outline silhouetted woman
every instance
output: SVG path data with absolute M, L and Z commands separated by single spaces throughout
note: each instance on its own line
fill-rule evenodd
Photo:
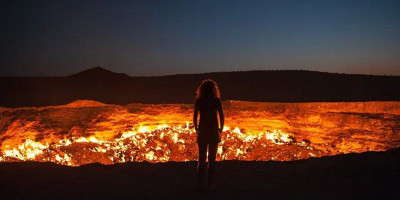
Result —
M 206 163 L 207 149 L 208 151 L 208 185 L 213 188 L 214 182 L 215 163 L 217 148 L 220 141 L 220 133 L 222 132 L 224 124 L 224 116 L 222 107 L 222 103 L 220 97 L 220 93 L 216 82 L 210 79 L 205 79 L 201 84 L 197 90 L 197 96 L 194 105 L 194 114 L 193 118 L 194 124 L 197 134 L 197 140 L 199 153 L 198 164 L 198 175 L 200 183 L 203 187 L 204 183 L 204 178 L 207 168 Z M 220 127 L 218 124 L 217 112 L 218 112 L 220 121 Z M 200 113 L 200 117 L 199 124 L 197 122 L 198 113 Z

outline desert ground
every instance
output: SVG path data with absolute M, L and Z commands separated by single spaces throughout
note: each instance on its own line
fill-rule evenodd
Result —
M 400 199 L 398 191 L 400 175 L 400 149 L 395 149 L 385 152 L 369 152 L 357 154 L 349 154 L 295 161 L 273 161 L 263 162 L 225 161 L 217 163 L 217 187 L 212 191 L 199 189 L 195 181 L 196 162 L 173 162 L 161 163 L 133 162 L 112 165 L 92 164 L 75 167 L 64 166 L 51 163 L 25 162 L 0 163 L 0 196 L 4 199 L 113 199 Z

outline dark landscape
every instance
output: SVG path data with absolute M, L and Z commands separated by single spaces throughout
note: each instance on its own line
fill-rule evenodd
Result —
M 223 100 L 239 100 L 244 102 L 224 101 L 228 116 L 228 123 L 233 127 L 239 124 L 253 126 L 257 123 L 251 121 L 259 117 L 261 128 L 281 129 L 293 133 L 297 139 L 303 137 L 312 144 L 320 142 L 322 146 L 306 151 L 329 151 L 325 154 L 317 154 L 317 158 L 289 161 L 249 161 L 227 160 L 218 162 L 217 187 L 212 191 L 199 189 L 196 183 L 196 162 L 164 162 L 158 163 L 138 162 L 117 163 L 110 165 L 95 163 L 73 167 L 47 162 L 0 162 L 0 196 L 4 199 L 400 199 L 397 191 L 400 174 L 400 152 L 399 148 L 378 152 L 367 152 L 376 149 L 385 150 L 398 144 L 398 102 L 400 98 L 400 76 L 384 76 L 337 74 L 308 71 L 256 71 L 174 75 L 153 77 L 131 77 L 125 74 L 113 72 L 97 67 L 70 76 L 62 77 L 0 77 L 0 102 L 2 117 L 2 145 L 7 148 L 6 140 L 15 141 L 15 145 L 24 144 L 24 135 L 36 142 L 45 141 L 52 137 L 85 136 L 89 139 L 96 131 L 105 131 L 99 135 L 116 134 L 120 135 L 135 125 L 127 121 L 135 119 L 130 115 L 142 112 L 143 120 L 152 121 L 152 116 L 160 115 L 173 124 L 183 123 L 190 120 L 191 108 L 196 88 L 203 78 L 212 78 L 219 83 Z M 277 145 L 269 147 L 277 150 L 269 153 L 285 156 L 295 145 L 287 144 L 282 146 Z M 229 113 L 236 106 L 250 122 L 244 121 Z M 78 158 L 84 163 L 93 162 L 71 146 L 68 155 L 78 152 Z M 291 120 L 296 124 L 295 128 L 286 128 L 281 123 L 275 124 L 279 120 L 290 124 Z M 109 117 L 119 117 L 115 124 L 102 123 Z M 78 146 L 93 148 L 94 143 L 77 143 Z M 293 104 L 271 103 L 251 103 L 251 101 L 266 102 L 294 102 Z M 296 102 L 337 102 L 333 103 L 296 104 Z M 66 164 L 70 161 L 50 159 L 54 162 Z M 259 105 L 263 105 L 264 113 L 257 114 Z M 92 160 L 102 159 L 109 164 L 114 163 L 98 156 Z M 324 142 L 332 139 L 336 140 L 330 146 Z M 261 121 L 264 114 L 271 122 Z M 321 157 L 337 151 L 338 155 Z M 61 146 L 57 153 L 67 151 Z M 340 154 L 344 152 L 365 152 L 361 153 Z M 101 101 L 105 104 L 80 99 Z M 157 124 L 161 118 L 154 119 Z M 341 133 L 340 126 L 346 131 Z
M 101 1 L 1 0 L 0 8 L 0 200 L 82 200 L 201 199 L 232 200 L 236 199 L 373 200 L 400 200 L 400 0 L 347 0 L 319 1 L 273 0 L 251 1 L 242 0 L 196 1 L 167 0 L 159 1 Z M 199 185 L 201 174 L 210 185 L 203 187 Z
M 30 162 L 0 163 L 0 193 L 1 199 L 125 199 L 364 199 L 399 199 L 398 186 L 400 175 L 400 149 L 395 149 L 385 152 L 369 152 L 358 154 L 348 154 L 331 157 L 313 158 L 305 160 L 282 162 L 271 161 L 267 162 L 253 162 L 225 161 L 217 163 L 218 170 L 217 185 L 214 191 L 201 191 L 196 185 L 195 178 L 196 162 L 186 162 L 150 163 L 144 162 L 109 165 L 91 164 L 78 167 L 70 167 L 47 163 Z
M 400 76 L 387 76 L 340 74 L 328 73 L 311 71 L 291 70 L 265 71 L 221 72 L 198 74 L 187 74 L 147 77 L 131 77 L 122 73 L 115 73 L 99 66 L 70 76 L 62 77 L 0 77 L 0 107 L 7 107 L 44 106 L 66 104 L 79 99 L 86 99 L 99 101 L 104 103 L 124 105 L 130 103 L 193 103 L 196 89 L 203 79 L 210 78 L 218 82 L 223 100 L 234 100 L 268 102 L 338 102 L 361 101 L 400 101 Z

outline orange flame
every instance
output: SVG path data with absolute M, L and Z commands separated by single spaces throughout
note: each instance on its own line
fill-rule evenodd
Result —
M 37 108 L 23 108 L 11 109 L 5 108 L 0 111 L 4 117 L 0 120 L 3 131 L 0 135 L 1 148 L 0 153 L 0 162 L 27 161 L 53 162 L 58 164 L 76 166 L 96 162 L 106 164 L 148 161 L 148 162 L 187 161 L 197 160 L 196 134 L 191 123 L 192 105 L 183 104 L 161 105 L 132 104 L 124 106 L 109 105 L 88 101 L 79 101 L 68 105 Z M 400 122 L 396 120 L 400 113 L 400 102 L 326 103 L 307 103 L 301 104 L 238 102 L 230 101 L 224 103 L 227 124 L 221 134 L 221 141 L 217 153 L 217 160 L 256 160 L 260 161 L 275 160 L 286 161 L 344 153 L 374 150 L 380 151 L 400 146 L 398 130 L 400 126 Z M 381 112 L 382 118 L 376 116 Z
M 32 160 L 46 162 L 52 162 L 65 165 L 70 165 L 75 166 L 92 162 L 90 156 L 94 156 L 101 159 L 99 161 L 105 164 L 120 163 L 131 161 L 165 162 L 170 161 L 189 161 L 196 160 L 196 136 L 193 128 L 189 128 L 189 122 L 183 129 L 182 126 L 170 126 L 166 124 L 161 125 L 156 128 L 152 128 L 148 126 L 141 126 L 137 129 L 125 132 L 119 137 L 111 141 L 98 139 L 94 136 L 64 139 L 52 144 L 36 142 L 28 139 L 22 144 L 15 148 L 3 150 L 2 161 L 6 161 L 19 160 L 23 161 Z M 292 136 L 279 130 L 275 130 L 252 135 L 243 134 L 238 127 L 230 132 L 228 127 L 224 127 L 221 144 L 218 150 L 218 160 L 230 159 L 249 160 L 265 160 L 265 157 L 259 156 L 248 156 L 257 152 L 268 151 L 267 147 L 273 145 L 296 145 L 303 148 L 301 143 L 299 144 L 295 143 Z M 241 143 L 236 148 L 230 143 Z

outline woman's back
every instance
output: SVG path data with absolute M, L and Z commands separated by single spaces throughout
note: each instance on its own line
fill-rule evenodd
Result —
M 197 104 L 200 114 L 200 120 L 199 127 L 203 126 L 218 125 L 217 117 L 218 101 L 220 99 L 216 98 L 198 98 L 197 100 L 198 106 Z
M 202 97 L 196 99 L 195 104 L 197 107 L 199 111 L 200 117 L 198 131 L 199 129 L 198 142 L 211 143 L 217 143 L 220 141 L 219 137 L 217 112 L 218 110 L 221 106 L 221 100 L 218 98 L 206 98 Z

